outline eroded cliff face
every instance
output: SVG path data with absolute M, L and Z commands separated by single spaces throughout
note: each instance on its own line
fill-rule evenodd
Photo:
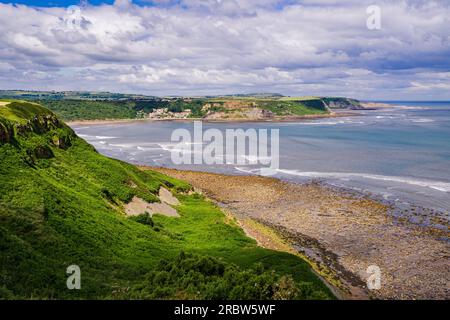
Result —
M 206 120 L 261 120 L 265 120 L 274 118 L 274 114 L 270 111 L 255 107 L 251 108 L 234 109 L 226 111 L 210 112 L 203 118 Z
M 37 134 L 43 134 L 53 129 L 60 128 L 64 125 L 57 119 L 55 115 L 38 115 L 40 116 L 35 116 L 25 124 L 16 126 L 18 134 L 25 134 L 29 132 L 33 132 Z
M 322 98 L 322 100 L 326 106 L 330 109 L 346 109 L 357 110 L 364 109 L 364 107 L 360 104 L 361 103 L 357 100 L 346 98 Z
M 12 126 L 9 122 L 4 121 L 0 121 L 0 144 L 12 142 L 11 141 L 14 135 L 14 130 Z
M 363 107 L 358 100 L 348 98 L 332 97 L 313 97 L 309 99 L 293 98 L 289 100 L 257 100 L 253 101 L 241 100 L 236 100 L 221 102 L 214 102 L 208 103 L 203 106 L 202 111 L 207 112 L 203 119 L 212 120 L 261 120 L 280 119 L 280 120 L 298 117 L 310 117 L 315 115 L 322 116 L 325 114 L 332 114 L 334 109 L 348 109 L 352 110 L 363 109 Z
M 62 122 L 53 114 L 47 112 L 18 120 L 13 116 L 7 116 L 14 113 L 14 105 L 10 106 L 2 106 L 10 109 L 0 115 L 0 145 L 8 144 L 12 144 L 23 147 L 25 151 L 25 157 L 28 163 L 33 164 L 39 159 L 48 159 L 54 157 L 54 152 L 52 148 L 66 149 L 70 147 L 75 136 L 73 130 Z

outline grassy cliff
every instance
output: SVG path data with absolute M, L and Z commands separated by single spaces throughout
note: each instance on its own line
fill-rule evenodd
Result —
M 192 189 L 187 183 L 150 171 L 142 171 L 129 164 L 100 155 L 51 112 L 37 104 L 17 101 L 0 103 L 0 298 L 50 299 L 57 298 L 65 299 L 88 298 L 100 299 L 119 298 L 155 299 L 187 298 L 228 299 L 251 298 L 262 299 L 283 298 L 288 299 L 333 298 L 328 289 L 313 273 L 304 261 L 290 254 L 267 250 L 257 246 L 254 240 L 248 238 L 232 219 L 226 217 L 219 208 L 199 194 L 188 192 Z M 159 201 L 158 192 L 161 185 L 170 190 L 182 203 L 177 207 L 180 218 L 158 215 L 129 218 L 124 214 L 124 205 L 137 196 L 149 202 Z M 73 263 L 81 268 L 81 290 L 68 290 L 66 268 Z
M 315 97 L 311 96 L 295 97 L 289 97 L 276 94 L 262 94 L 200 97 L 189 98 L 177 97 L 160 97 L 94 92 L 46 92 L 8 91 L 0 90 L 0 98 L 17 99 L 25 99 L 42 105 L 55 113 L 61 119 L 65 121 L 117 119 L 129 119 L 146 118 L 156 109 L 167 109 L 170 113 L 168 117 L 176 118 L 179 113 L 190 110 L 188 118 L 223 119 L 246 119 L 251 120 L 278 119 L 316 115 L 324 115 L 331 112 L 331 109 L 357 109 L 361 108 L 359 101 L 352 99 L 340 97 Z

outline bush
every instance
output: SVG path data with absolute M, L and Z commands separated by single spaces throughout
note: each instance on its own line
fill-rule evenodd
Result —
M 147 274 L 143 283 L 135 286 L 128 292 L 126 297 L 120 298 L 147 299 L 175 299 L 182 297 L 189 299 L 211 299 L 215 300 L 234 299 L 244 300 L 251 299 L 265 300 L 272 299 L 294 299 L 299 295 L 300 290 L 291 276 L 282 276 L 272 271 L 264 270 L 262 264 L 255 265 L 255 269 L 243 269 L 213 257 L 203 256 L 181 252 L 177 258 L 170 261 L 162 259 L 155 269 Z
M 144 212 L 146 213 L 135 216 L 130 217 L 130 219 L 142 224 L 147 225 L 153 228 L 154 227 L 154 223 L 152 219 L 150 214 L 148 212 Z

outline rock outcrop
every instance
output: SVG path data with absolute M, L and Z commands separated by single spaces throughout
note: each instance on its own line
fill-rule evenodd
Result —
M 14 132 L 13 128 L 10 123 L 5 121 L 5 122 L 0 121 L 0 144 L 7 143 L 11 142 L 13 138 L 14 134 Z

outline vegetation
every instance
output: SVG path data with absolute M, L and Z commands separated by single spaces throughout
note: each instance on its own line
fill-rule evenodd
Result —
M 161 98 L 146 96 L 106 93 L 74 92 L 45 92 L 11 91 L 0 91 L 0 98 L 18 98 L 41 104 L 57 114 L 62 119 L 66 121 L 83 120 L 124 119 L 133 119 L 145 117 L 156 109 L 166 108 L 171 112 L 181 112 L 191 110 L 189 117 L 194 118 L 204 118 L 208 112 L 222 112 L 229 114 L 254 107 L 271 112 L 276 116 L 300 116 L 318 114 L 323 114 L 329 112 L 329 108 L 359 108 L 359 102 L 353 99 L 334 97 L 323 98 L 319 97 L 287 97 L 276 94 L 236 95 L 220 97 L 207 97 L 187 98 L 175 97 Z M 232 108 L 227 108 L 227 103 L 233 104 Z M 203 107 L 210 105 L 207 110 Z
M 190 254 L 186 254 L 182 251 L 178 257 L 170 261 L 162 259 L 155 269 L 146 274 L 142 283 L 134 286 L 128 292 L 117 292 L 116 295 L 122 298 L 145 299 L 155 299 L 175 297 L 182 299 L 212 299 L 216 300 L 233 299 L 254 299 L 258 300 L 275 299 L 281 299 L 328 298 L 323 292 L 317 291 L 309 284 L 297 285 L 290 275 L 281 276 L 273 271 L 269 271 L 261 264 L 255 264 L 254 269 L 243 270 L 233 264 L 228 263 L 220 259 Z
M 306 262 L 293 255 L 261 248 L 232 221 L 226 218 L 219 208 L 199 194 L 187 194 L 191 187 L 186 183 L 152 171 L 142 171 L 129 164 L 102 156 L 48 110 L 38 105 L 24 102 L 14 102 L 0 107 L 0 298 L 50 299 L 107 298 L 221 298 L 225 299 L 257 297 L 264 298 L 334 298 L 327 287 L 317 278 Z M 170 189 L 182 203 L 177 208 L 180 218 L 158 215 L 129 218 L 124 215 L 123 205 L 136 196 L 150 202 L 159 201 L 158 192 L 161 186 Z M 66 268 L 74 263 L 81 268 L 81 290 L 68 290 Z
M 147 225 L 153 228 L 154 227 L 154 223 L 151 217 L 151 216 L 148 212 L 144 212 L 146 213 L 135 216 L 130 217 L 130 219 L 142 224 Z
M 207 112 L 202 107 L 211 100 L 200 99 L 176 99 L 169 101 L 163 100 L 111 101 L 107 100 L 101 101 L 77 100 L 36 100 L 41 104 L 50 109 L 63 119 L 69 121 L 77 120 L 116 119 L 131 119 L 144 117 L 146 113 L 152 112 L 155 109 L 166 108 L 171 112 L 181 112 L 187 110 L 191 110 L 190 118 L 201 118 L 205 116 Z M 233 99 L 236 102 L 242 101 L 244 106 L 250 102 L 254 102 L 256 106 L 262 109 L 272 111 L 276 116 L 298 115 L 319 114 L 328 112 L 322 101 L 318 99 L 308 100 L 276 100 L 271 99 L 257 100 L 247 98 L 243 100 Z M 222 105 L 228 100 L 212 100 L 217 105 L 208 110 L 213 111 L 232 112 L 233 110 L 227 109 Z
M 261 103 L 262 108 L 271 111 L 276 115 L 280 116 L 289 115 L 299 115 L 299 116 L 315 114 L 323 114 L 329 112 L 321 99 L 313 99 L 311 100 L 276 100 L 264 102 Z
M 99 101 L 77 100 L 36 100 L 41 104 L 54 112 L 63 119 L 67 121 L 77 120 L 81 119 L 86 120 L 109 119 L 124 119 L 137 118 L 137 111 L 132 103 L 125 101 Z
M 147 100 L 156 98 L 157 97 L 132 94 L 128 94 L 105 92 L 74 91 L 40 91 L 18 90 L 0 90 L 0 97 L 3 99 L 40 100 L 106 100 L 115 101 L 124 100 L 143 99 L 147 99 Z

